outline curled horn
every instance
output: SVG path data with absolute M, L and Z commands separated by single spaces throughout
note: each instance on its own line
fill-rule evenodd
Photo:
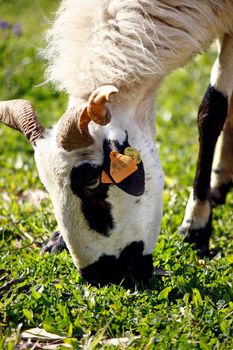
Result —
M 68 109 L 61 119 L 58 128 L 57 136 L 56 138 L 58 146 L 66 150 L 67 151 L 71 151 L 75 149 L 87 147 L 93 143 L 93 139 L 89 133 L 88 128 L 89 118 L 87 114 L 86 107 L 81 111 L 80 111 L 74 107 Z M 82 132 L 78 127 L 81 122 Z
M 114 86 L 110 85 L 106 85 L 99 88 L 94 91 L 89 98 L 87 108 L 88 113 L 91 119 L 92 120 L 96 123 L 101 125 L 105 125 L 109 123 L 111 116 L 109 112 L 106 108 L 105 106 L 106 102 L 110 102 L 111 95 L 118 92 L 118 89 Z
M 86 147 L 90 145 L 94 142 L 92 137 L 89 132 L 88 125 L 91 120 L 100 125 L 105 125 L 109 123 L 111 118 L 110 112 L 106 108 L 105 103 L 110 102 L 110 98 L 112 94 L 118 92 L 118 90 L 115 86 L 107 85 L 99 88 L 94 91 L 90 96 L 87 103 L 84 106 L 81 111 L 74 107 L 73 108 L 69 108 L 63 117 L 61 118 L 60 123 L 58 128 L 57 139 L 58 146 L 63 148 L 68 151 L 72 151 L 72 150 Z
M 14 129 L 21 131 L 31 143 L 35 145 L 37 139 L 41 138 L 43 135 L 45 130 L 38 122 L 36 114 L 34 110 L 30 101 L 18 99 L 19 100 L 14 100 L 4 101 L 0 102 L 0 121 L 4 124 Z

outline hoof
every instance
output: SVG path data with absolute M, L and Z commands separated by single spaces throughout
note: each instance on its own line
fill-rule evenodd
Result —
M 226 200 L 226 197 L 228 193 L 232 187 L 232 182 L 225 184 L 220 185 L 222 186 L 212 188 L 210 192 L 209 199 L 212 206 L 220 205 L 225 204 Z
M 48 241 L 44 242 L 44 243 L 42 246 L 41 252 L 40 254 L 42 255 L 47 252 L 51 253 L 58 252 L 63 251 L 61 250 L 67 249 L 66 245 L 59 231 L 55 231 L 51 236 Z
M 184 241 L 193 245 L 193 250 L 194 248 L 197 252 L 200 258 L 202 258 L 209 255 L 209 241 L 212 231 L 212 215 L 210 215 L 209 219 L 205 227 L 199 228 L 185 227 L 181 227 L 179 231 L 184 237 Z

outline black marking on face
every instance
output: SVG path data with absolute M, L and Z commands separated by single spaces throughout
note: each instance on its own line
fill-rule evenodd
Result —
M 228 106 L 228 101 L 227 97 L 222 93 L 213 87 L 209 86 L 199 108 L 198 115 L 199 143 L 199 151 L 197 168 L 194 183 L 194 198 L 197 198 L 202 201 L 206 200 L 208 196 L 210 184 L 211 171 L 215 146 L 217 140 L 220 133 L 223 128 L 227 116 Z
M 76 194 L 81 200 L 82 204 L 81 208 L 84 215 L 88 223 L 90 228 L 94 230 L 103 235 L 108 236 L 110 230 L 114 228 L 114 224 L 113 219 L 111 212 L 111 207 L 110 202 L 106 201 L 108 189 L 109 187 L 99 181 L 102 171 L 102 167 L 92 165 L 88 163 L 85 163 L 81 165 L 72 169 L 70 174 L 71 184 L 71 188 L 74 194 Z M 96 188 L 90 188 L 98 181 L 99 182 Z
M 92 264 L 85 268 L 80 271 L 82 276 L 87 282 L 97 286 L 99 285 L 102 286 L 111 283 L 119 284 L 122 283 L 125 287 L 129 288 L 134 286 L 140 284 L 146 285 L 149 281 L 152 276 L 153 264 L 152 259 L 152 255 L 143 255 L 144 245 L 143 241 L 139 241 L 131 243 L 122 250 L 119 257 L 117 258 L 113 255 L 107 255 L 103 254 L 98 261 Z

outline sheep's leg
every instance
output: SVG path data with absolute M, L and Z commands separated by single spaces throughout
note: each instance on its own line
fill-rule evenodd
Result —
M 228 112 L 228 115 L 223 131 L 220 136 L 216 147 L 214 159 L 212 172 L 211 183 L 210 200 L 212 204 L 224 204 L 226 199 L 227 194 L 233 185 L 233 95 L 232 95 Z
M 195 244 L 195 247 L 200 251 L 200 255 L 205 255 L 208 253 L 209 245 L 209 240 L 212 230 L 212 212 L 209 200 L 209 194 L 211 171 L 215 145 L 222 129 L 227 115 L 227 97 L 225 96 L 213 86 L 209 86 L 200 106 L 198 114 L 199 146 L 199 151 L 197 167 L 194 183 L 193 190 L 188 202 L 184 219 L 182 226 L 182 232 L 186 234 L 185 241 Z
M 56 231 L 52 233 L 52 234 L 48 241 L 47 241 L 42 245 L 41 254 L 42 255 L 47 252 L 52 253 L 61 251 L 65 249 L 67 249 L 66 245 L 59 231 Z
M 212 230 L 212 211 L 209 198 L 210 190 L 211 171 L 215 146 L 218 138 L 224 125 L 227 116 L 228 104 L 228 100 L 232 93 L 233 79 L 232 75 L 233 69 L 233 36 L 225 35 L 221 41 L 220 46 L 220 52 L 218 58 L 215 63 L 211 73 L 211 82 L 202 101 L 198 112 L 199 150 L 196 173 L 193 187 L 193 191 L 190 196 L 186 209 L 185 216 L 181 228 L 181 232 L 185 234 L 185 241 L 192 243 L 202 256 L 207 254 L 209 250 L 209 241 Z

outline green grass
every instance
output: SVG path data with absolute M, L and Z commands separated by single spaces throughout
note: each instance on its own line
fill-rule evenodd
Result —
M 33 151 L 22 135 L 3 126 L 0 129 L 0 288 L 12 279 L 16 282 L 0 294 L 0 349 L 19 349 L 24 341 L 20 336 L 24 330 L 37 327 L 65 337 L 61 342 L 75 349 L 123 349 L 178 349 L 182 350 L 195 349 L 233 349 L 232 316 L 233 312 L 232 271 L 233 258 L 232 239 L 233 224 L 232 219 L 233 196 L 229 195 L 226 206 L 214 209 L 214 234 L 211 241 L 211 247 L 215 252 L 212 259 L 207 259 L 205 266 L 198 265 L 198 257 L 182 240 L 176 232 L 181 223 L 186 201 L 193 181 L 197 152 L 196 110 L 208 82 L 210 69 L 215 55 L 213 49 L 209 54 L 198 58 L 191 64 L 168 77 L 159 91 L 157 113 L 157 141 L 166 177 L 164 196 L 164 213 L 160 238 L 154 252 L 154 268 L 162 267 L 172 272 L 170 276 L 154 277 L 148 289 L 131 291 L 112 285 L 100 289 L 86 285 L 79 276 L 67 252 L 39 257 L 40 246 L 44 238 L 57 228 L 50 200 L 46 198 L 38 209 L 29 201 L 22 201 L 22 195 L 29 187 L 33 190 L 43 189 L 38 177 L 33 158 Z M 22 0 L 0 1 L 0 21 L 7 20 L 11 26 L 19 22 L 22 27 L 22 35 L 18 37 L 12 34 L 12 27 L 0 31 L 0 99 L 27 98 L 32 100 L 43 123 L 49 127 L 62 114 L 66 106 L 66 96 L 54 92 L 50 86 L 38 86 L 43 80 L 44 66 L 35 49 L 42 46 L 42 33 L 49 24 L 49 19 L 58 2 L 42 0 L 30 1 Z M 128 338 L 127 344 L 115 346 L 108 343 L 109 338 Z

